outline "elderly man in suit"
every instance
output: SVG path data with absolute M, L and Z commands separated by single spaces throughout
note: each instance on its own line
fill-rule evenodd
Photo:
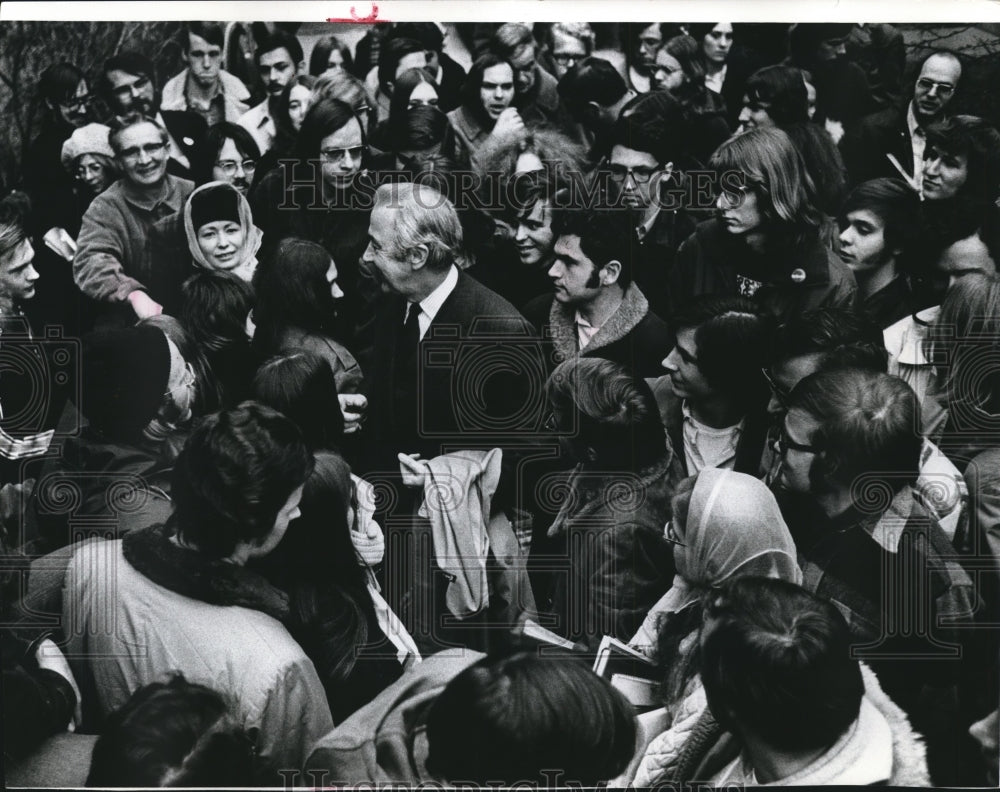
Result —
M 925 131 L 928 125 L 944 116 L 958 86 L 962 73 L 962 63 L 955 54 L 947 51 L 936 51 L 925 59 L 915 82 L 912 100 L 906 106 L 893 106 L 863 118 L 854 130 L 849 130 L 841 142 L 841 148 L 851 183 L 856 184 L 879 177 L 903 177 L 916 189 L 920 189 L 926 140 Z
M 362 339 L 359 356 L 366 379 L 362 389 L 369 400 L 364 433 L 364 461 L 354 468 L 372 481 L 422 485 L 430 461 L 448 452 L 502 450 L 503 460 L 491 512 L 515 507 L 515 474 L 525 455 L 523 449 L 542 425 L 545 370 L 540 345 L 530 325 L 511 304 L 460 270 L 464 260 L 461 224 L 453 204 L 426 184 L 386 184 L 377 189 L 362 263 L 380 283 L 382 294 L 375 302 L 374 317 Z M 401 579 L 397 564 L 407 564 L 418 578 L 403 587 L 397 608 L 396 593 L 389 591 L 389 600 L 404 621 L 411 618 L 416 640 L 433 639 L 441 623 L 427 623 L 426 574 L 437 579 L 433 564 L 421 554 L 419 532 L 392 530 L 417 525 L 410 521 L 411 508 L 419 503 L 420 490 L 400 489 L 394 515 L 387 516 L 387 566 L 395 586 Z M 394 534 L 404 540 L 396 545 L 400 557 L 393 559 Z M 440 588 L 430 595 L 438 604 Z M 436 603 L 428 613 L 437 618 Z

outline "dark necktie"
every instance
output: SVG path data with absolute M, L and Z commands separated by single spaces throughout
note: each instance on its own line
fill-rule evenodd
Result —
M 420 338 L 419 317 L 421 309 L 418 303 L 406 303 L 408 313 L 401 327 L 397 352 L 404 357 L 415 357 Z
M 419 401 L 417 392 L 418 374 L 419 317 L 420 309 L 418 304 L 404 303 L 404 312 L 410 306 L 405 322 L 400 322 L 397 326 L 398 333 L 394 363 L 394 377 L 392 398 L 394 406 L 392 418 L 392 431 L 397 439 L 412 442 L 411 438 L 416 436 L 418 423 L 417 410 Z

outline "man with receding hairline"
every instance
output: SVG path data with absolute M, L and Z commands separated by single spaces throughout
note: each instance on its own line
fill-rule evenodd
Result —
M 848 172 L 849 181 L 854 184 L 880 177 L 905 178 L 916 189 L 920 188 L 926 142 L 925 130 L 929 124 L 944 117 L 959 85 L 963 70 L 961 60 L 953 53 L 941 50 L 931 53 L 924 61 L 915 82 L 911 101 L 904 106 L 891 107 L 863 118 L 854 130 L 848 129 L 841 143 L 841 149 Z
M 177 263 L 166 270 L 154 266 L 149 242 L 155 226 L 164 239 L 185 240 L 181 220 L 183 205 L 194 188 L 193 182 L 170 175 L 167 171 L 167 132 L 154 121 L 140 117 L 110 133 L 109 140 L 123 177 L 93 201 L 83 217 L 74 264 L 74 279 L 84 294 L 107 307 L 105 315 L 116 315 L 119 322 L 129 323 L 161 313 L 165 303 L 170 308 L 178 299 L 184 264 L 180 256 L 163 258 Z

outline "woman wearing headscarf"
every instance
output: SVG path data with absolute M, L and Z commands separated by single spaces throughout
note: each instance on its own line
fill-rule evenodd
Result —
M 696 610 L 703 592 L 736 575 L 770 576 L 800 584 L 801 575 L 796 558 L 796 549 L 773 494 L 763 482 L 749 475 L 716 468 L 704 468 L 699 475 L 682 481 L 672 502 L 673 517 L 667 528 L 667 539 L 673 543 L 676 572 L 671 588 L 652 608 L 630 644 L 652 655 L 664 624 L 686 615 L 686 609 Z
M 229 272 L 245 282 L 251 281 L 257 265 L 257 257 L 263 238 L 261 230 L 254 225 L 249 203 L 239 191 L 227 182 L 214 181 L 196 188 L 189 197 L 184 207 L 184 226 L 189 252 L 195 266 L 204 270 Z
M 651 723 L 645 723 L 641 760 L 626 773 L 640 786 L 647 786 L 676 758 L 707 705 L 696 667 L 702 596 L 726 580 L 744 576 L 771 577 L 801 585 L 802 577 L 796 558 L 796 549 L 773 494 L 763 482 L 749 475 L 716 468 L 704 468 L 697 477 L 687 478 L 679 484 L 672 502 L 673 517 L 665 529 L 666 538 L 673 543 L 676 572 L 671 588 L 653 607 L 629 644 L 651 657 L 664 670 L 664 711 L 658 711 L 661 717 Z

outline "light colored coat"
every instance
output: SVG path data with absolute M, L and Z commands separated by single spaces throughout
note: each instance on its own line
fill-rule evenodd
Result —
M 238 723 L 246 729 L 258 729 L 257 752 L 262 761 L 279 769 L 301 769 L 314 744 L 334 727 L 324 690 L 311 661 L 279 621 L 266 613 L 237 605 L 221 606 L 186 597 L 152 582 L 126 561 L 120 541 L 84 543 L 75 553 L 68 568 L 63 601 L 64 626 L 69 636 L 67 656 L 71 657 L 74 674 L 104 716 L 123 705 L 138 688 L 180 671 L 188 681 L 212 687 L 233 703 Z
M 240 79 L 222 69 L 219 75 L 224 100 L 225 114 L 225 121 L 236 123 L 249 109 L 250 92 Z M 185 93 L 188 69 L 184 69 L 181 73 L 167 81 L 163 89 L 161 105 L 161 110 L 173 110 L 184 111 L 188 109 Z

